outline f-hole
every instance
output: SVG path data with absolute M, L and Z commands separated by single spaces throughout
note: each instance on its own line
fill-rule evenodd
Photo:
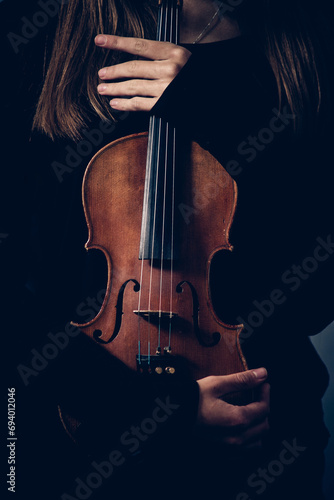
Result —
M 194 332 L 197 338 L 200 345 L 204 347 L 212 347 L 216 346 L 219 342 L 221 338 L 220 332 L 214 332 L 210 335 L 212 335 L 212 341 L 207 342 L 204 337 L 199 326 L 199 304 L 198 295 L 194 286 L 188 281 L 182 281 L 177 285 L 176 290 L 177 293 L 182 293 L 184 284 L 188 285 L 191 291 L 193 304 L 193 326 Z
M 116 306 L 116 316 L 114 332 L 113 333 L 109 340 L 105 340 L 101 338 L 103 336 L 103 332 L 100 330 L 95 330 L 93 333 L 93 337 L 95 341 L 101 344 L 105 345 L 111 343 L 117 336 L 120 330 L 122 324 L 123 308 L 123 302 L 125 289 L 129 282 L 135 283 L 133 289 L 136 293 L 140 291 L 140 286 L 137 280 L 129 279 L 122 285 L 119 291 Z

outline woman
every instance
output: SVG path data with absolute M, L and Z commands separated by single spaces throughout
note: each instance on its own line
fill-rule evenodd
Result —
M 215 310 L 227 323 L 244 323 L 242 346 L 251 370 L 241 374 L 207 378 L 174 386 L 145 382 L 126 372 L 122 386 L 111 389 L 106 380 L 116 379 L 123 370 L 80 336 L 66 354 L 62 377 L 57 376 L 56 390 L 65 423 L 78 444 L 100 460 L 124 436 L 123 445 L 132 441 L 120 458 L 107 488 L 141 494 L 142 482 L 149 481 L 158 489 L 165 476 L 176 483 L 176 494 L 208 495 L 221 494 L 222 498 L 291 498 L 302 497 L 322 498 L 323 449 L 328 439 L 322 419 L 321 398 L 328 382 L 326 371 L 307 338 L 319 332 L 334 319 L 329 290 L 333 268 L 331 238 L 330 202 L 326 168 L 315 174 L 314 162 L 320 163 L 329 133 L 327 115 L 330 104 L 330 73 L 326 59 L 332 50 L 321 9 L 315 15 L 312 3 L 267 1 L 213 2 L 209 0 L 184 0 L 180 28 L 180 46 L 154 41 L 156 10 L 155 2 L 120 2 L 71 0 L 62 9 L 54 46 L 33 125 L 53 139 L 66 137 L 79 142 L 85 128 L 91 129 L 98 119 L 108 120 L 120 113 L 131 112 L 116 130 L 115 136 L 146 128 L 149 113 L 169 120 L 218 158 L 238 185 L 238 207 L 231 234 L 233 257 L 217 257 L 212 275 L 212 292 Z M 132 425 L 154 412 L 157 396 L 171 419 L 149 439 Z M 256 402 L 236 408 L 220 399 L 230 391 L 258 388 Z M 108 424 L 97 429 L 95 409 L 97 401 Z M 148 444 L 139 449 L 142 460 L 137 460 L 135 439 Z M 81 359 L 70 365 L 80 351 Z M 269 382 L 271 386 L 271 401 L 269 405 Z M 55 288 L 61 291 L 61 279 Z M 81 422 L 78 430 L 72 422 Z

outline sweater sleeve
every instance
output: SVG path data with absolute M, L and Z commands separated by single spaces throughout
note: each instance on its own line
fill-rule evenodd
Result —
M 274 79 L 268 63 L 263 55 L 256 46 L 254 41 L 246 35 L 214 44 L 207 51 L 205 44 L 196 46 L 191 56 L 186 64 L 167 88 L 153 108 L 151 113 L 172 123 L 180 129 L 187 132 L 191 139 L 196 141 L 204 148 L 210 150 L 219 160 L 226 159 L 233 152 L 243 139 L 263 125 L 276 103 L 277 96 Z
M 211 284 L 214 288 L 215 309 L 225 322 L 235 324 L 262 313 L 254 305 L 269 299 L 274 290 L 281 290 L 286 300 L 283 307 L 275 307 L 275 314 L 263 318 L 261 330 L 275 330 L 289 324 L 297 337 L 318 333 L 333 320 L 333 295 L 331 283 L 333 275 L 332 236 L 333 227 L 329 169 L 323 169 L 320 175 L 315 175 L 314 165 L 326 165 L 326 150 L 331 141 L 317 136 L 295 139 L 293 135 L 291 115 L 284 104 L 279 112 L 276 82 L 268 61 L 250 37 L 240 37 L 211 46 L 207 51 L 205 45 L 196 47 L 187 63 L 167 88 L 152 110 L 152 114 L 169 121 L 216 157 L 234 179 L 238 187 L 238 203 L 230 238 L 235 249 L 226 266 L 222 256 Z M 317 261 L 313 254 L 320 249 L 326 254 L 323 261 Z M 224 276 L 225 287 L 223 291 L 218 276 Z M 314 260 L 313 268 L 307 265 Z
M 75 430 L 74 438 L 85 451 L 92 455 L 101 455 L 110 451 L 113 447 L 122 450 L 124 455 L 131 456 L 133 452 L 145 454 L 146 448 L 151 448 L 157 442 L 166 443 L 171 435 L 181 435 L 189 432 L 196 421 L 198 402 L 198 385 L 194 380 L 179 378 L 171 380 L 173 376 L 140 375 L 129 369 L 84 334 L 80 334 L 71 340 L 71 344 L 64 352 L 58 365 L 50 371 L 48 389 L 52 388 L 54 398 L 60 406 L 62 412 L 79 423 Z M 147 428 L 142 426 L 145 421 L 150 423 Z M 144 436 L 142 441 L 135 428 Z M 151 433 L 153 425 L 155 433 Z

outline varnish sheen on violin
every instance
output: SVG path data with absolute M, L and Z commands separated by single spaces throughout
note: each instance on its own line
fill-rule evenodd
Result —
M 239 335 L 244 325 L 226 325 L 217 317 L 211 303 L 209 275 L 211 262 L 217 251 L 233 251 L 228 237 L 237 202 L 237 185 L 219 162 L 208 152 L 195 143 L 182 142 L 175 128 L 158 117 L 152 116 L 149 132 L 124 137 L 107 145 L 96 154 L 87 167 L 83 184 L 83 202 L 89 233 L 86 249 L 99 249 L 104 253 L 108 266 L 108 283 L 104 301 L 99 313 L 92 321 L 77 326 L 86 334 L 93 338 L 113 355 L 132 369 L 155 376 L 175 376 L 179 373 L 185 373 L 196 379 L 212 374 L 221 375 L 246 370 L 247 366 L 239 342 Z M 160 2 L 157 40 L 178 42 L 178 29 L 179 3 L 169 0 Z

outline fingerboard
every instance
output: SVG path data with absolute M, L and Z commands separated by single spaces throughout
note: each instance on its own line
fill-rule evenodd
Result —
M 177 251 L 174 230 L 175 196 L 175 175 L 176 137 L 175 128 L 166 121 L 152 114 L 149 125 L 147 157 L 143 205 L 139 259 L 164 260 L 176 259 Z M 160 0 L 157 27 L 157 41 L 179 44 L 179 19 L 181 7 L 181 0 Z

